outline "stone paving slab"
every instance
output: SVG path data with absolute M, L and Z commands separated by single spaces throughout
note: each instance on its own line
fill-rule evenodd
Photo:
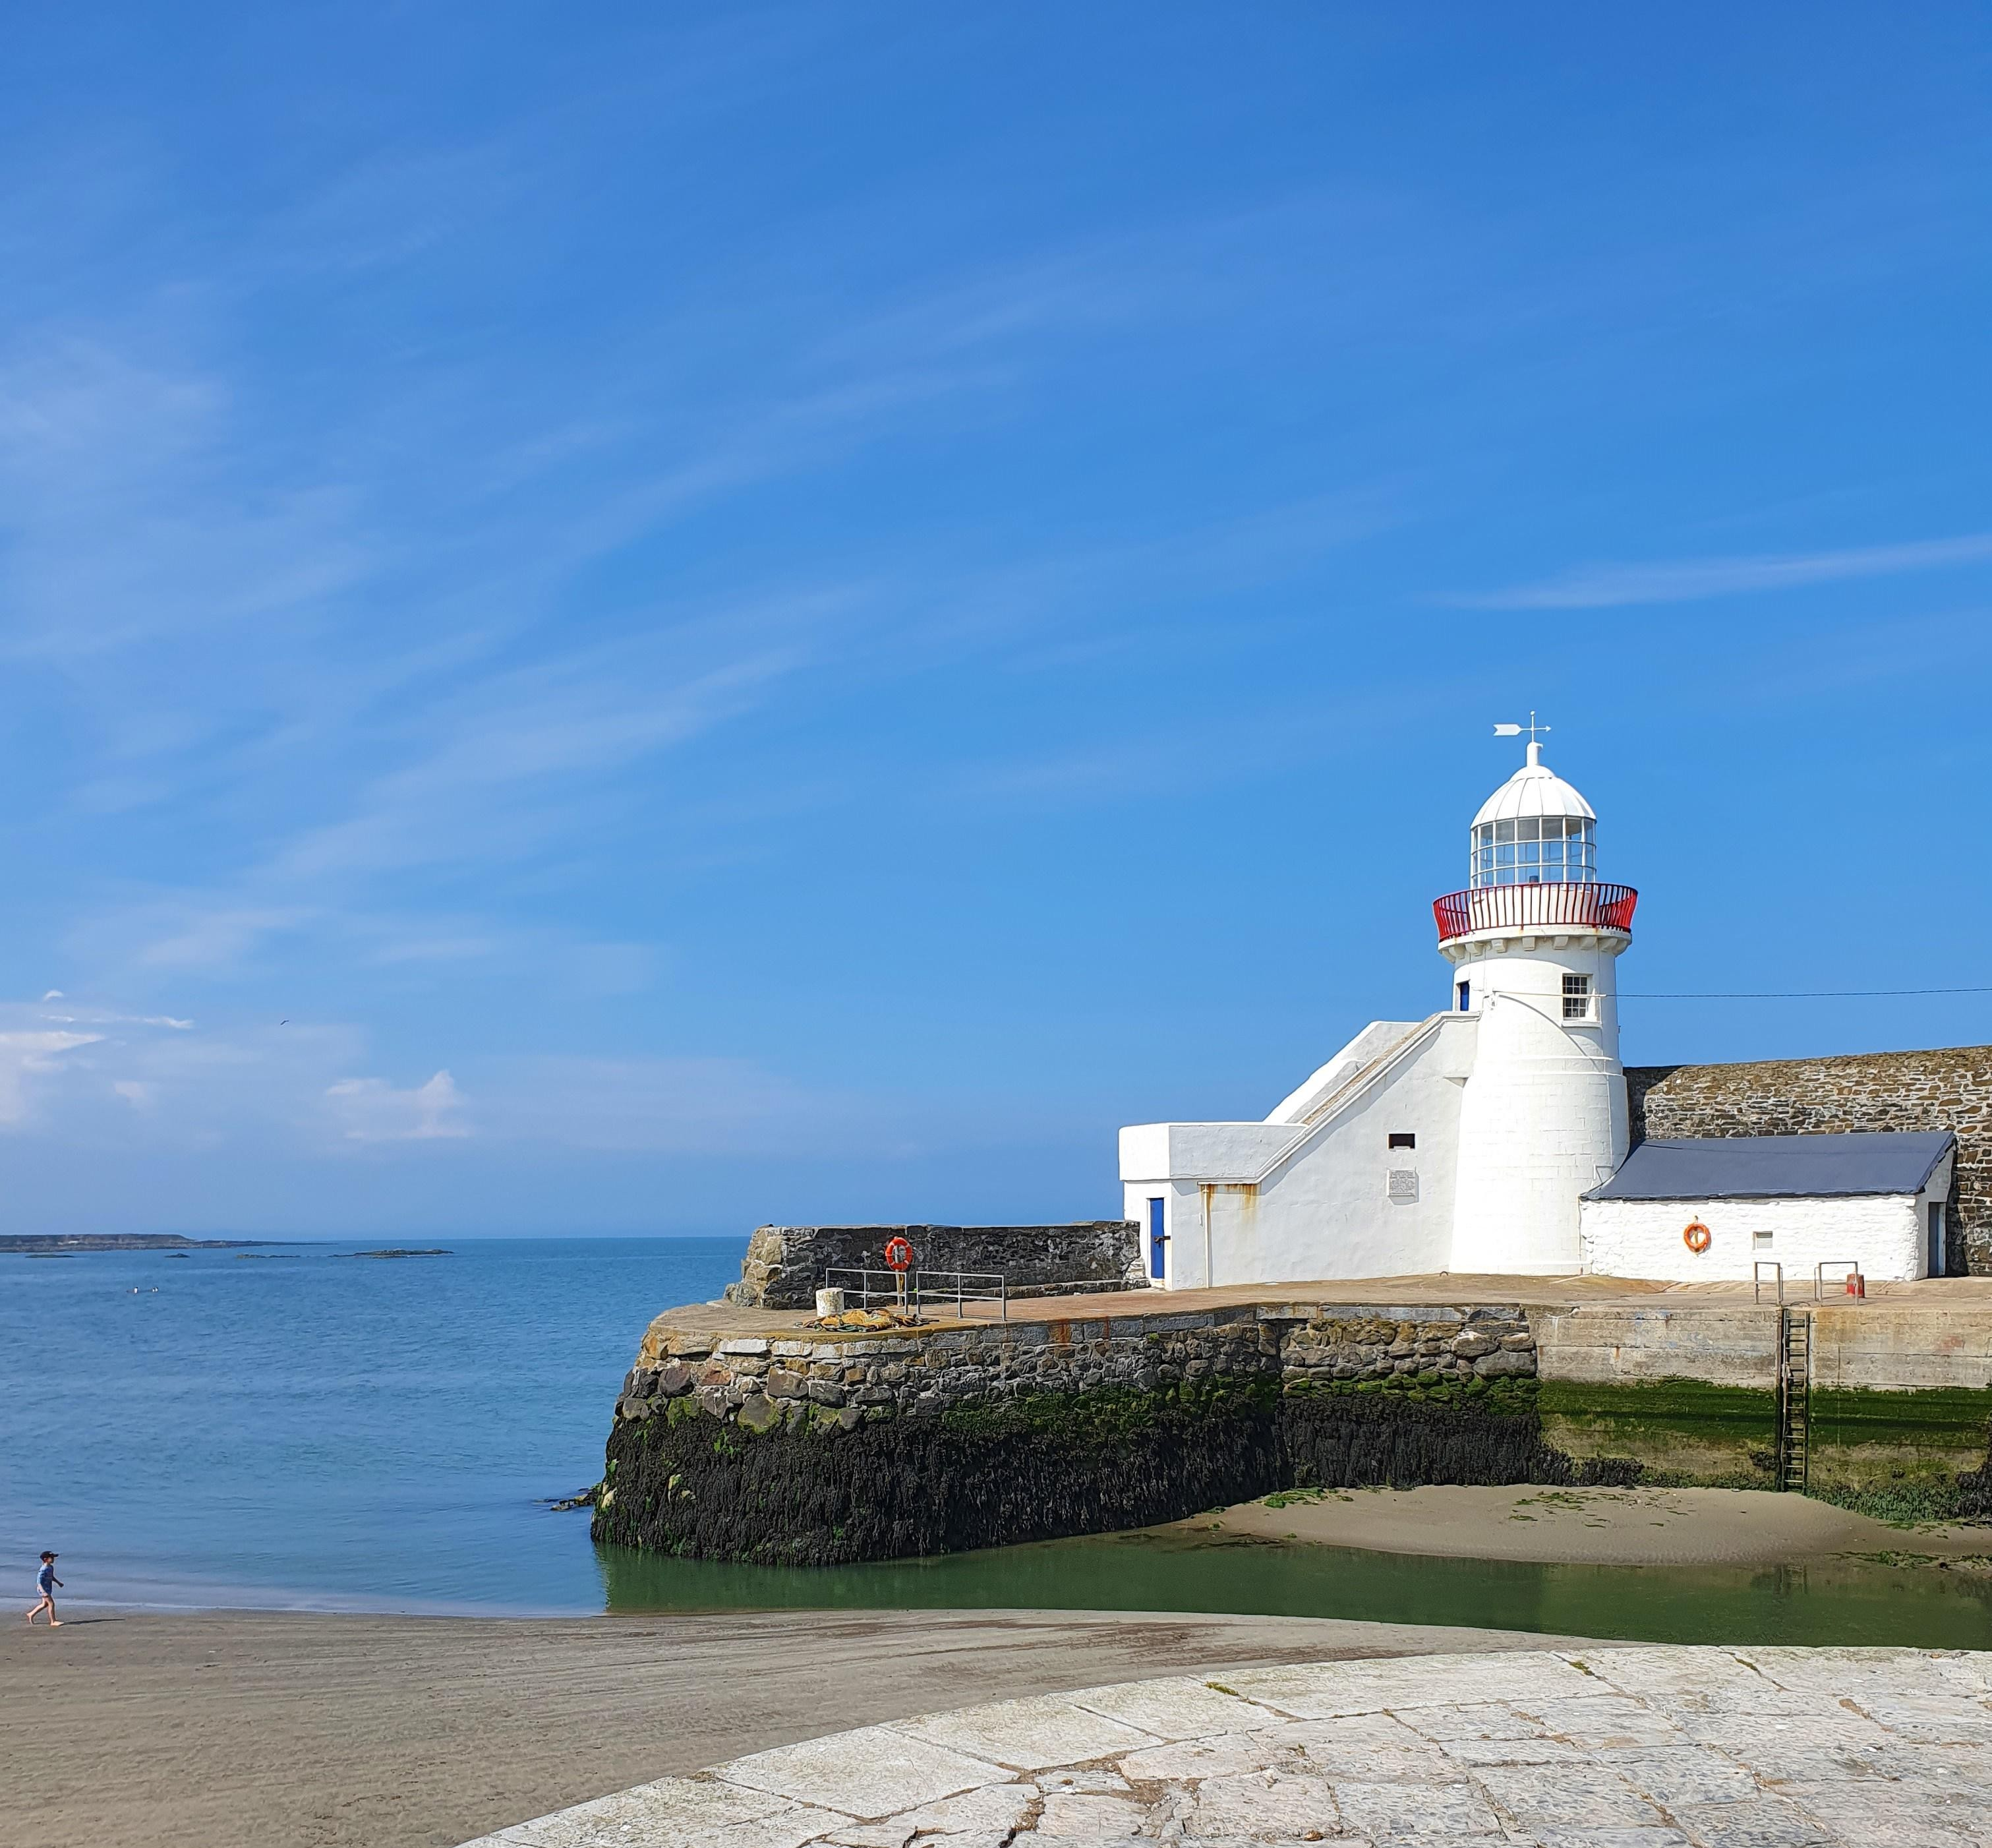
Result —
M 1441 1272 L 1378 1278 L 1233 1285 L 1173 1290 L 1150 1289 L 1014 1300 L 1006 1318 L 1013 1324 L 1088 1323 L 1143 1317 L 1151 1327 L 1165 1328 L 1172 1316 L 1194 1323 L 1212 1310 L 1240 1310 L 1272 1318 L 1312 1319 L 1322 1313 L 1372 1314 L 1472 1303 L 1508 1303 L 1539 1309 L 1731 1307 L 1757 1303 L 1758 1296 L 1748 1282 L 1689 1283 L 1611 1277 L 1590 1273 L 1544 1276 Z M 674 1306 L 657 1318 L 679 1330 L 779 1339 L 797 1336 L 814 1317 L 811 1310 L 776 1310 L 720 1302 Z M 1953 1277 L 1896 1282 L 1870 1279 L 1868 1296 L 1893 1309 L 1983 1310 L 1992 1307 L 1992 1277 Z M 995 1305 L 981 1306 L 960 1321 L 931 1304 L 932 1321 L 918 1331 L 923 1336 L 998 1320 Z M 1810 1279 L 1787 1282 L 1787 1301 L 1802 1308 L 1811 1302 Z M 1844 1297 L 1831 1300 L 1830 1307 L 1845 1307 Z
M 1992 1657 L 1958 1651 L 1609 1647 L 1331 1662 L 1235 1672 L 1224 1680 L 1178 1677 L 995 1703 L 848 1732 L 745 1757 L 689 1778 L 667 1778 L 504 1829 L 464 1848 L 1063 1848 L 1144 1839 L 1192 1848 L 1319 1842 L 1369 1848 L 1992 1848 Z

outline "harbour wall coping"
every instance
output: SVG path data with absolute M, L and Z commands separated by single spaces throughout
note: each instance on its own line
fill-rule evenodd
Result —
M 1724 1306 L 1667 1307 L 1586 1307 L 1543 1313 L 1538 1322 L 1543 1378 L 1587 1385 L 1686 1378 L 1721 1385 L 1775 1386 L 1777 1378 L 1781 1324 L 1776 1306 Z
M 1535 1320 L 1543 1379 L 1597 1385 L 1685 1378 L 1716 1385 L 1772 1388 L 1778 1383 L 1783 1313 L 1810 1317 L 1810 1384 L 1888 1392 L 1953 1389 L 1981 1390 L 1992 1385 L 1992 1310 L 1929 1307 L 1899 1307 L 1882 1302 L 1833 1304 L 1805 1302 L 1788 1305 L 1659 1307 L 1587 1307 L 1540 1312 Z
M 1388 1304 L 1276 1300 L 1243 1305 L 1040 1320 L 978 1321 L 881 1331 L 712 1329 L 677 1321 L 668 1310 L 653 1322 L 638 1352 L 637 1368 L 654 1370 L 672 1361 L 792 1359 L 854 1363 L 932 1356 L 964 1356 L 964 1365 L 1016 1365 L 1022 1356 L 1103 1345 L 1103 1351 L 1133 1353 L 1142 1342 L 1232 1327 L 1265 1329 L 1269 1354 L 1319 1345 L 1307 1330 L 1375 1324 L 1437 1330 L 1494 1320 L 1519 1321 L 1531 1331 L 1543 1380 L 1605 1384 L 1687 1378 L 1721 1386 L 1775 1387 L 1778 1377 L 1782 1312 L 1811 1317 L 1813 1383 L 1887 1391 L 1992 1388 L 1992 1308 L 1867 1303 L 1720 1303 L 1547 1305 L 1516 1302 Z
M 1935 1309 L 1902 1310 L 1885 1303 L 1822 1306 L 1812 1309 L 1811 1379 L 1815 1386 L 1854 1387 L 1886 1391 L 1984 1388 L 1992 1382 L 1992 1314 L 1980 1311 Z

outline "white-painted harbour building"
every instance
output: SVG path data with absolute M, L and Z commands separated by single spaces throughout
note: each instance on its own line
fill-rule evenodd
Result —
M 1952 1156 L 1902 1146 L 1931 1139 L 1914 1134 L 1725 1139 L 1811 1145 L 1750 1170 L 1777 1180 L 1766 1194 L 1728 1195 L 1721 1211 L 1684 1197 L 1635 1197 L 1651 1158 L 1632 1162 L 1614 971 L 1631 943 L 1636 890 L 1598 879 L 1596 815 L 1579 791 L 1546 767 L 1532 736 L 1524 763 L 1483 804 L 1470 824 L 1468 886 L 1434 901 L 1439 953 L 1451 966 L 1449 1006 L 1421 1020 L 1372 1022 L 1258 1121 L 1151 1123 L 1119 1134 L 1126 1217 L 1141 1224 L 1153 1283 L 1175 1288 L 1440 1272 L 1566 1275 L 1586 1271 L 1690 1280 L 1749 1277 L 1752 1262 L 1805 1254 L 1854 1263 L 1875 1279 L 1922 1276 L 1943 1262 L 1942 1209 Z M 1694 1208 L 1728 1219 L 1730 1231 L 1697 1251 L 1685 1239 Z M 1694 1167 L 1699 1177 L 1730 1173 L 1717 1153 Z M 1835 1191 L 1857 1167 L 1861 1190 Z
M 1845 1268 L 1857 1263 L 1866 1276 L 1899 1279 L 1941 1273 L 1956 1139 L 1949 1131 L 1837 1133 L 1650 1140 L 1641 1143 L 1611 1180 L 1584 1196 L 1581 1214 L 1585 1268 L 1604 1274 L 1684 1280 L 1749 1281 L 1758 1262 L 1778 1263 L 1786 1276 L 1801 1284 L 1840 1283 Z M 1683 1238 L 1690 1227 L 1699 1227 L 1697 1252 Z

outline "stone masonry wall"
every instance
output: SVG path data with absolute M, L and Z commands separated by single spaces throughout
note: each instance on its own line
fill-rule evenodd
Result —
M 1400 1376 L 1434 1386 L 1536 1373 L 1536 1344 L 1527 1317 L 1518 1307 L 1420 1307 L 1397 1309 L 1311 1309 L 1299 1320 L 1250 1308 L 1071 1322 L 1000 1324 L 921 1334 L 726 1337 L 653 1324 L 618 1399 L 617 1418 L 643 1420 L 680 1396 L 694 1399 L 707 1415 L 762 1432 L 781 1422 L 853 1428 L 863 1419 L 940 1414 L 962 1402 L 1040 1392 L 1080 1392 L 1119 1386 L 1143 1392 L 1223 1378 L 1264 1379 L 1288 1389 Z
M 913 1249 L 916 1268 L 923 1270 L 1001 1272 L 1011 1297 L 1117 1290 L 1146 1286 L 1138 1227 L 1132 1221 L 1113 1221 L 1027 1226 L 882 1225 L 830 1227 L 759 1227 L 752 1236 L 739 1283 L 728 1286 L 725 1300 L 745 1307 L 776 1309 L 808 1308 L 828 1269 L 883 1269 L 883 1248 L 893 1236 L 904 1236 Z
M 1280 1365 L 1274 1330 L 1247 1312 L 1223 1321 L 1212 1315 L 1144 1317 L 1107 1334 L 1108 1324 L 1023 1324 L 916 1334 L 728 1337 L 653 1328 L 618 1401 L 618 1418 L 643 1419 L 680 1395 L 695 1401 L 706 1415 L 759 1432 L 782 1423 L 854 1429 L 860 1422 L 941 1414 L 965 1402 L 1035 1391 L 1078 1392 L 1119 1385 L 1141 1390 L 1219 1376 L 1278 1378 Z
M 1387 1309 L 1282 1305 L 908 1332 L 725 1335 L 653 1323 L 619 1397 L 592 1530 L 596 1540 L 685 1556 L 804 1565 L 904 1556 L 1151 1525 L 1261 1495 L 1285 1485 L 1578 1480 L 1568 1460 L 1543 1449 L 1533 1416 L 1535 1351 L 1526 1315 L 1516 1307 Z
M 618 1396 L 592 1530 L 597 1541 L 689 1556 L 783 1564 L 830 1564 L 923 1555 L 1169 1522 L 1281 1489 L 1437 1484 L 1660 1484 L 1777 1488 L 1782 1481 L 1779 1357 L 1787 1316 L 1813 1317 L 1808 1484 L 1833 1499 L 1904 1518 L 1947 1520 L 1992 1514 L 1987 1441 L 1992 1409 L 1992 1312 L 1836 1305 L 1562 1308 L 1492 1303 L 1387 1308 L 1280 1301 L 1223 1308 L 879 1331 L 701 1330 L 667 1313 L 652 1324 Z
M 1948 1212 L 1947 1272 L 1992 1276 L 1992 1045 L 1726 1064 L 1627 1068 L 1632 1139 L 1856 1132 L 1951 1129 L 1960 1142 Z

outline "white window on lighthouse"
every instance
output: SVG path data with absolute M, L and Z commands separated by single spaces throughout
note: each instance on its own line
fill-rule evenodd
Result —
M 1591 1016 L 1592 994 L 1590 976 L 1583 975 L 1564 975 L 1562 979 L 1562 1018 L 1567 1022 L 1588 1021 Z

